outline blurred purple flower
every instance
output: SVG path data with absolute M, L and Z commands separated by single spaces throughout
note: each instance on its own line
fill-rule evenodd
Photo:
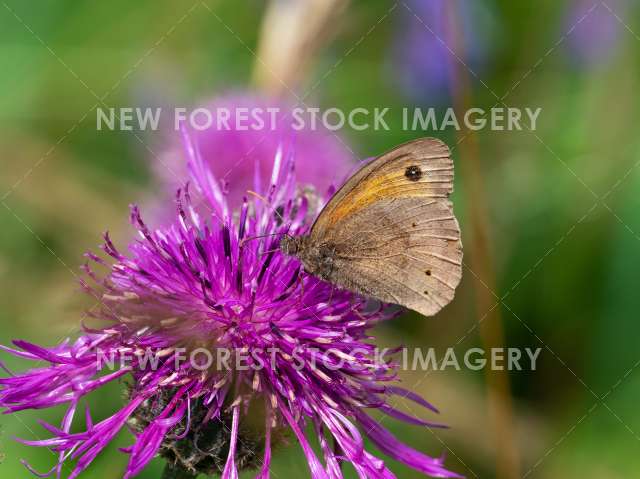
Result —
M 473 0 L 408 0 L 399 8 L 400 14 L 399 24 L 391 52 L 391 65 L 394 78 L 408 97 L 417 102 L 433 104 L 449 104 L 451 99 L 452 75 L 461 60 L 475 73 L 479 75 L 486 69 L 491 52 L 495 45 L 496 27 L 496 17 L 486 3 Z
M 213 162 L 204 158 L 185 134 L 191 179 L 208 208 L 208 214 L 198 213 L 191 203 L 189 188 L 178 190 L 176 219 L 166 227 L 150 231 L 135 206 L 130 216 L 139 236 L 126 253 L 119 251 L 105 234 L 104 257 L 89 253 L 85 270 L 93 286 L 82 284 L 101 301 L 101 309 L 92 315 L 105 326 L 85 331 L 79 339 L 47 349 L 21 340 L 1 349 L 37 364 L 33 369 L 0 379 L 0 405 L 7 413 L 65 405 L 68 409 L 59 427 L 41 422 L 52 438 L 23 442 L 28 445 L 47 447 L 59 454 L 59 461 L 48 474 L 61 474 L 68 461 L 76 461 L 69 478 L 80 475 L 125 425 L 136 435 L 133 445 L 122 450 L 130 456 L 125 478 L 136 476 L 157 453 L 188 472 L 221 473 L 223 478 L 237 478 L 238 470 L 259 466 L 258 478 L 268 478 L 272 448 L 286 429 L 292 431 L 306 456 L 313 478 L 342 478 L 341 463 L 350 463 L 361 477 L 394 478 L 383 462 L 365 449 L 362 431 L 384 454 L 422 473 L 438 477 L 460 477 L 444 468 L 442 459 L 429 457 L 401 443 L 365 411 L 370 409 L 411 424 L 437 427 L 394 408 L 390 403 L 393 396 L 408 398 L 424 408 L 436 410 L 418 395 L 394 385 L 398 365 L 377 355 L 367 331 L 374 325 L 395 315 L 384 306 L 373 308 L 362 298 L 306 274 L 298 261 L 277 251 L 277 244 L 284 234 L 304 234 L 324 200 L 296 181 L 293 154 L 276 153 L 269 182 L 256 175 L 252 188 L 265 198 L 245 199 L 235 211 L 222 193 L 218 179 L 209 169 Z M 107 384 L 125 376 L 129 380 L 127 405 L 107 418 L 95 422 L 87 407 L 84 430 L 71 432 L 83 397 Z M 177 361 L 181 346 L 193 351 L 246 351 L 249 368 L 200 368 L 191 361 Z M 245 432 L 251 410 L 260 410 L 260 433 L 256 436 Z M 311 424 L 319 440 L 322 461 L 305 435 L 306 426 Z M 127 358 L 121 367 L 107 373 L 107 358 Z M 158 363 L 139 360 L 149 350 L 157 351 Z
M 297 159 L 298 179 L 301 183 L 313 183 L 317 190 L 324 193 L 332 185 L 341 181 L 354 163 L 353 153 L 337 134 L 322 127 L 320 121 L 314 129 L 309 121 L 305 121 L 303 128 L 294 128 L 297 123 L 292 111 L 295 106 L 281 100 L 271 99 L 248 93 L 231 93 L 215 99 L 202 107 L 213 113 L 214 121 L 209 128 L 202 130 L 191 128 L 191 132 L 209 168 L 217 178 L 223 190 L 228 190 L 227 200 L 231 207 L 239 207 L 246 192 L 253 184 L 254 172 L 257 168 L 264 182 L 268 181 L 273 158 L 278 147 L 282 149 L 285 157 L 294 153 Z M 188 179 L 179 138 L 175 146 L 158 161 L 153 163 L 156 173 L 171 194 Z M 228 120 L 220 119 L 219 129 L 215 113 L 227 109 L 230 113 Z M 238 113 L 240 109 L 249 109 L 249 120 L 238 118 L 245 113 Z M 261 117 L 263 124 L 251 117 L 252 111 Z M 267 108 L 278 109 L 273 117 Z M 241 125 L 249 126 L 245 129 L 238 129 L 238 120 Z M 204 124 L 204 117 L 195 120 L 200 124 Z
M 566 35 L 567 51 L 575 66 L 593 66 L 603 63 L 613 55 L 620 39 L 620 31 L 623 27 L 614 14 L 623 16 L 627 9 L 626 0 L 608 0 L 606 6 L 599 1 L 589 0 L 572 0 L 569 4 L 563 25 Z

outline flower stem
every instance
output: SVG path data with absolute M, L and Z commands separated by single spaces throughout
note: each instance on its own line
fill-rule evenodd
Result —
M 194 479 L 198 476 L 193 474 L 178 464 L 174 464 L 167 462 L 162 475 L 160 479 Z
M 457 144 L 460 154 L 465 193 L 470 221 L 469 227 L 472 232 L 471 242 L 466 243 L 470 259 L 468 268 L 475 279 L 476 299 L 476 313 L 480 315 L 487 311 L 478 321 L 480 338 L 486 351 L 504 347 L 505 340 L 501 314 L 502 301 L 494 291 L 498 288 L 491 249 L 487 194 L 485 188 L 484 165 L 481 165 L 478 141 L 474 132 L 461 128 Z M 496 458 L 496 478 L 501 479 L 513 479 L 521 477 L 520 467 L 520 450 L 515 435 L 513 404 L 508 371 L 499 369 L 485 368 L 487 396 L 494 443 L 498 444 Z M 472 106 L 472 90 L 470 86 L 469 68 L 459 62 L 451 61 L 452 85 L 455 109 L 458 114 L 469 111 Z M 459 29 L 449 28 L 446 45 L 453 45 L 453 51 L 460 53 L 462 49 L 459 38 L 455 34 Z M 450 25 L 454 25 L 456 14 L 452 3 L 447 5 Z

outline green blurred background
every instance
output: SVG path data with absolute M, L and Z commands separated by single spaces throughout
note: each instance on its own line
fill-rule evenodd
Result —
M 640 347 L 639 294 L 635 291 L 640 265 L 640 162 L 639 107 L 640 10 L 633 1 L 458 1 L 448 17 L 455 40 L 465 33 L 471 50 L 479 44 L 484 50 L 471 74 L 457 59 L 435 67 L 454 71 L 458 91 L 439 91 L 436 85 L 423 100 L 400 87 L 405 71 L 395 65 L 398 49 L 423 48 L 403 42 L 417 2 L 326 1 L 332 16 L 313 37 L 315 44 L 301 60 L 296 92 L 312 91 L 308 101 L 323 107 L 359 107 L 470 106 L 489 109 L 504 95 L 508 106 L 542 108 L 536 131 L 480 131 L 472 135 L 452 130 L 429 132 L 452 145 L 457 169 L 455 207 L 462 224 L 467 266 L 456 300 L 436 317 L 425 320 L 408 315 L 375 331 L 386 343 L 457 350 L 494 345 L 543 348 L 536 371 L 513 371 L 507 376 L 477 371 L 402 372 L 403 380 L 438 406 L 450 430 L 428 431 L 384 421 L 401 439 L 430 454 L 446 453 L 448 467 L 469 477 L 592 478 L 604 479 L 638 477 L 640 468 Z M 252 87 L 276 88 L 260 77 L 255 52 L 273 35 L 265 11 L 286 8 L 258 0 L 201 2 L 156 0 L 94 2 L 86 0 L 0 1 L 0 192 L 3 196 L 0 211 L 0 341 L 5 344 L 17 337 L 50 345 L 75 332 L 87 302 L 78 291 L 76 276 L 83 251 L 94 248 L 107 228 L 120 245 L 128 238 L 128 203 L 148 200 L 159 189 L 150 172 L 151 154 L 144 145 L 162 149 L 163 138 L 156 132 L 96 131 L 96 107 L 191 105 L 226 91 Z M 35 418 L 56 422 L 61 410 L 0 417 L 1 477 L 29 477 L 19 460 L 24 457 L 39 470 L 48 470 L 55 455 L 11 441 L 12 435 L 32 439 L 45 437 Z M 423 134 L 401 130 L 398 115 L 390 115 L 390 131 L 340 131 L 361 159 Z M 128 458 L 116 450 L 129 442 L 123 434 L 83 477 L 119 478 Z M 296 443 L 276 453 L 273 478 L 309 473 Z M 120 393 L 114 388 L 93 397 L 94 417 L 104 417 L 120 404 Z M 480 4 L 491 20 L 489 28 L 480 28 L 480 15 L 465 13 L 469 3 Z M 163 465 L 157 460 L 139 477 L 157 478 Z M 410 469 L 390 464 L 399 477 L 418 477 Z M 424 62 L 438 60 L 425 45 Z M 20 362 L 3 356 L 11 367 L 20 369 Z M 582 51 L 593 39 L 596 51 Z

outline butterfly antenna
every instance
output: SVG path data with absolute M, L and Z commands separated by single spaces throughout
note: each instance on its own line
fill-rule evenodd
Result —
M 266 203 L 266 204 L 271 206 L 269 200 L 263 196 L 251 190 L 247 190 L 247 193 L 256 197 Z M 277 209 L 278 208 L 274 208 L 274 212 L 277 217 L 281 220 L 283 224 L 287 223 L 285 219 L 282 215 Z
M 245 238 L 240 241 L 240 246 L 242 247 L 246 242 L 251 241 L 257 239 L 274 236 L 283 235 L 283 233 L 272 233 L 270 234 L 258 235 Z
M 291 236 L 287 233 L 272 233 L 270 234 L 258 235 L 242 239 L 239 246 L 243 246 L 247 242 L 253 240 L 267 237 L 283 235 L 284 236 Z M 263 201 L 269 205 L 269 200 L 263 196 L 251 190 L 247 190 L 247 193 Z M 284 224 L 285 220 L 281 213 L 274 208 L 274 212 Z M 269 253 L 274 251 L 278 251 L 278 248 L 273 250 L 266 251 L 261 254 Z M 287 230 L 288 232 L 290 225 Z

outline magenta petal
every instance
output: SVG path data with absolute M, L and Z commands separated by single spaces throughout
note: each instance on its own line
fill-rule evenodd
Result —
M 367 435 L 382 452 L 416 470 L 434 477 L 450 477 L 459 478 L 464 477 L 449 471 L 442 467 L 442 460 L 427 456 L 413 449 L 397 440 L 393 435 L 376 421 L 361 411 L 358 415 L 358 420 L 365 430 Z

